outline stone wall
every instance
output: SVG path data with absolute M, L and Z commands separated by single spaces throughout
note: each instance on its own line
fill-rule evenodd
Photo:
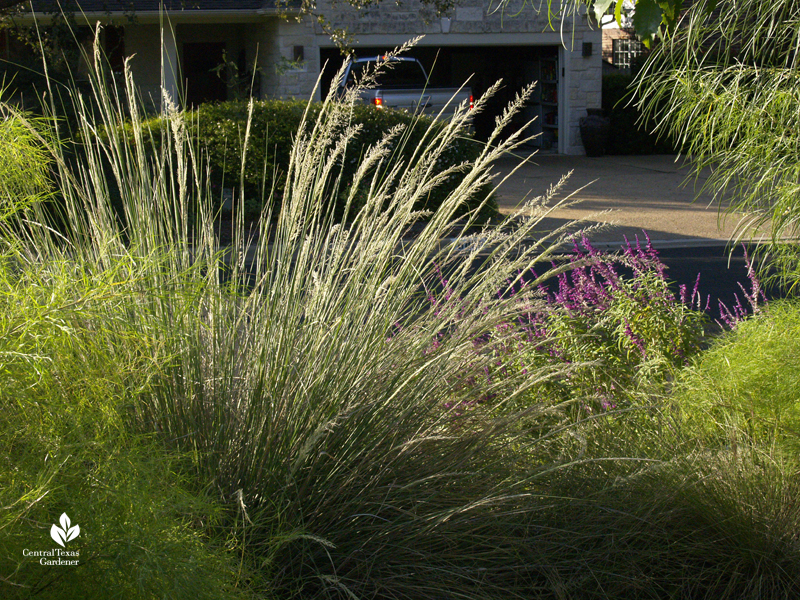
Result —
M 567 113 L 567 121 L 568 131 L 564 132 L 567 136 L 568 145 L 561 150 L 567 154 L 585 154 L 580 136 L 579 125 L 580 118 L 586 116 L 586 108 L 601 108 L 602 82 L 601 38 L 599 30 L 591 31 L 587 29 L 577 35 L 573 44 L 563 50 L 562 55 L 564 59 L 565 75 L 564 89 L 568 90 L 567 94 L 568 104 L 561 109 Z M 583 57 L 583 42 L 592 43 L 592 57 Z
M 389 34 L 401 34 L 411 37 L 416 35 L 447 33 L 448 24 L 435 14 L 434 9 L 415 0 L 404 1 L 400 6 L 388 1 L 356 11 L 344 2 L 337 2 L 333 8 L 328 1 L 320 0 L 318 9 L 334 27 L 345 29 L 354 35 Z M 497 9 L 497 3 L 484 0 L 462 0 L 449 15 L 449 33 L 456 34 L 519 33 L 540 33 L 547 28 L 547 16 L 531 9 L 530 5 L 517 0 L 512 0 L 504 10 Z
M 273 19 L 268 21 L 263 31 L 259 54 L 263 58 L 259 61 L 262 68 L 262 95 L 267 97 L 307 99 L 311 97 L 320 71 L 317 37 L 314 24 L 309 18 L 299 23 L 293 20 Z M 296 48 L 302 55 L 302 60 L 295 60 Z

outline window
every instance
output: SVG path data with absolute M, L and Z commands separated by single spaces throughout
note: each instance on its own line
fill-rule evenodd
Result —
M 619 68 L 623 68 L 630 69 L 634 59 L 645 54 L 646 50 L 645 46 L 637 40 L 633 39 L 613 39 L 613 52 L 612 63 Z

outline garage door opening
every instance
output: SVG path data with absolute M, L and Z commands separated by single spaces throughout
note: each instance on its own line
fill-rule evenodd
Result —
M 560 81 L 561 75 L 558 46 L 454 46 L 439 48 L 422 46 L 411 49 L 406 55 L 419 59 L 430 76 L 430 85 L 434 87 L 457 87 L 467 82 L 477 99 L 499 79 L 503 80 L 502 87 L 488 103 L 484 111 L 476 116 L 474 126 L 478 139 L 486 140 L 494 127 L 495 119 L 525 86 L 537 81 L 533 97 L 504 132 L 505 136 L 524 127 L 526 136 L 536 136 L 530 144 L 543 150 L 557 151 L 559 144 Z M 337 48 L 321 48 L 320 53 L 320 65 L 325 65 L 322 78 L 322 94 L 327 93 L 336 71 L 341 65 L 343 58 Z M 356 57 L 378 56 L 387 51 L 385 47 L 358 47 Z

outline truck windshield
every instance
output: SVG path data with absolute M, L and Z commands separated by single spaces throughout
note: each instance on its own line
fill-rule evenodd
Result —
M 376 81 L 379 88 L 424 88 L 427 82 L 424 71 L 419 63 L 415 61 L 391 61 L 390 65 L 384 66 Z M 365 71 L 371 72 L 375 65 L 375 61 L 353 63 L 347 79 L 347 86 L 349 87 L 362 80 Z

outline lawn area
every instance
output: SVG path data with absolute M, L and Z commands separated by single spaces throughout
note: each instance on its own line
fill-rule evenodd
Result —
M 645 242 L 612 256 L 598 252 L 572 228 L 532 237 L 557 190 L 532 201 L 501 225 L 482 229 L 493 162 L 523 140 L 495 138 L 467 163 L 442 168 L 442 158 L 469 129 L 468 112 L 421 132 L 395 127 L 361 157 L 357 170 L 343 169 L 343 158 L 359 132 L 350 126 L 356 89 L 343 99 L 328 98 L 300 128 L 293 142 L 280 198 L 267 195 L 253 244 L 240 218 L 227 247 L 215 236 L 216 201 L 188 115 L 174 108 L 158 122 L 158 145 L 137 105 L 133 84 L 110 91 L 95 72 L 93 105 L 77 104 L 79 131 L 66 140 L 52 122 L 1 105 L 0 179 L 0 596 L 10 598 L 244 598 L 485 599 L 489 598 L 776 599 L 800 595 L 797 370 L 800 305 L 787 301 L 736 314 L 714 340 L 704 336 L 708 320 L 693 290 L 671 291 L 656 252 Z M 434 212 L 420 210 L 420 202 L 448 184 Z M 451 245 L 440 243 L 457 221 L 467 226 Z M 403 234 L 423 218 L 428 226 L 412 239 Z M 538 285 L 551 277 L 559 284 L 549 293 Z

